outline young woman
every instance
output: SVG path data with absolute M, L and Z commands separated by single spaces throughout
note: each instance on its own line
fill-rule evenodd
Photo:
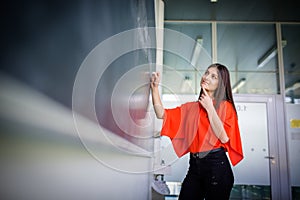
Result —
M 218 63 L 216 63 L 209 66 L 203 76 L 200 83 L 201 89 L 198 101 L 185 103 L 178 107 L 171 109 L 164 109 L 159 94 L 158 87 L 160 79 L 159 73 L 153 73 L 151 80 L 152 101 L 157 118 L 163 119 L 163 123 L 161 135 L 168 136 L 171 140 L 176 154 L 180 157 L 190 152 L 189 170 L 182 184 L 179 200 L 199 200 L 203 199 L 208 200 L 221 200 L 229 199 L 234 180 L 232 170 L 226 152 L 227 152 L 233 166 L 243 159 L 243 155 L 237 116 L 232 94 L 231 88 L 229 71 L 225 66 Z

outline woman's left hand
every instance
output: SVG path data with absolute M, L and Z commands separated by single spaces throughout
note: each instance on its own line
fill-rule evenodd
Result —
M 204 108 L 208 111 L 209 109 L 213 108 L 213 103 L 212 98 L 208 95 L 207 91 L 203 88 L 202 87 L 203 92 L 199 100 L 199 101 Z

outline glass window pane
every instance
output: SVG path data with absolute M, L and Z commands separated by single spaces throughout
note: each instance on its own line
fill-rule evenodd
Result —
M 300 43 L 299 39 L 300 31 L 300 25 L 293 25 L 289 24 L 291 25 L 282 25 L 282 33 L 283 41 L 284 39 L 287 43 L 286 47 L 283 50 L 284 69 L 286 94 L 286 96 L 290 97 L 290 102 L 293 103 L 300 103 L 300 64 L 299 66 L 300 60 L 299 54 L 300 50 Z
M 184 35 L 184 37 L 178 37 L 178 40 L 174 40 L 170 39 L 170 36 L 166 30 L 165 33 L 164 50 L 163 61 L 164 65 L 163 69 L 162 88 L 164 94 L 169 94 L 173 93 L 178 94 L 195 94 L 199 93 L 200 89 L 199 83 L 200 79 L 199 78 L 204 70 L 211 64 L 211 23 L 165 23 L 165 29 L 176 31 L 180 35 Z M 179 45 L 177 46 L 179 53 L 170 50 L 176 45 L 172 43 L 181 44 L 185 45 Z M 188 38 L 190 41 L 186 42 L 185 43 L 184 38 Z M 191 41 L 190 46 L 186 44 Z M 184 53 L 184 55 L 181 54 L 180 51 Z
M 228 67 L 231 73 L 232 86 L 236 89 L 232 90 L 236 93 L 251 94 L 279 94 L 279 81 L 277 59 L 277 54 L 276 33 L 274 24 L 231 24 L 223 23 L 217 25 L 217 38 L 218 50 L 217 48 L 218 61 Z M 239 84 L 241 82 L 244 84 Z

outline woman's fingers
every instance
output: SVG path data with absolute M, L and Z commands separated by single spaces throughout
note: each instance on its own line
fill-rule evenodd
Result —
M 153 72 L 151 78 L 151 84 L 154 86 L 158 86 L 160 79 L 160 77 L 159 79 L 160 75 L 159 72 Z
M 206 89 L 202 88 L 203 90 L 204 95 L 207 96 L 208 95 Z
M 160 73 L 158 72 L 154 72 L 152 73 L 155 77 L 155 78 L 159 80 L 160 77 Z

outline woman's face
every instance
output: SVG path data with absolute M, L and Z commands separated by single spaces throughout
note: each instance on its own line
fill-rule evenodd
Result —
M 218 87 L 219 79 L 218 71 L 217 67 L 212 67 L 208 68 L 202 77 L 200 86 L 208 92 L 213 93 L 217 88 Z

